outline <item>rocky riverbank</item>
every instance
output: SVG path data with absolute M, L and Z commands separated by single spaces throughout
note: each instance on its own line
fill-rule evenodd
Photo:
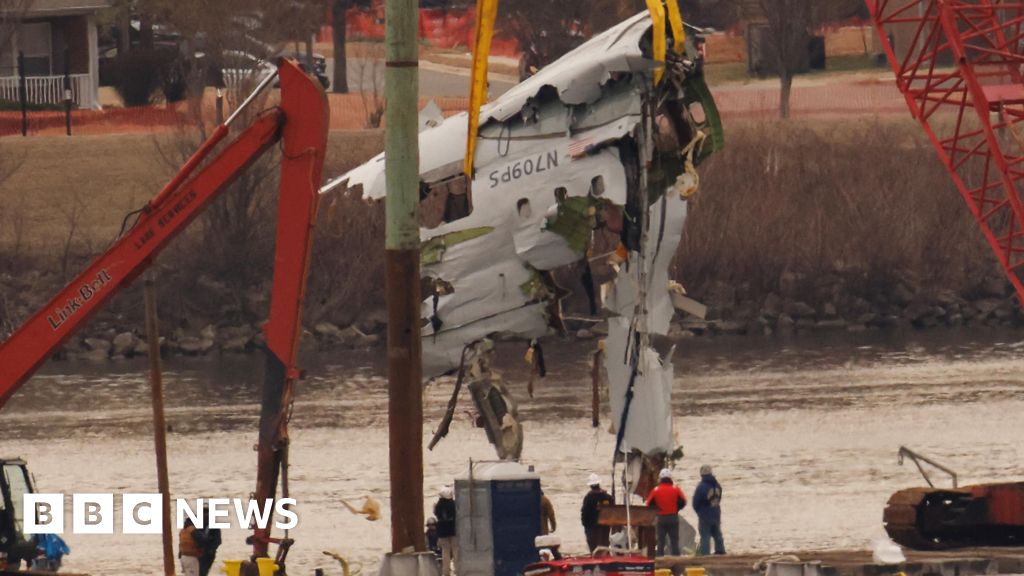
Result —
M 672 332 L 680 336 L 719 334 L 782 335 L 805 332 L 842 330 L 856 332 L 871 330 L 990 326 L 1010 327 L 1024 325 L 1024 316 L 1014 297 L 1010 283 L 995 272 L 982 278 L 964 290 L 958 291 L 922 284 L 911 271 L 897 272 L 885 286 L 877 286 L 863 271 L 838 267 L 827 273 L 814 275 L 787 271 L 780 276 L 776 288 L 766 294 L 751 294 L 748 287 L 737 288 L 718 282 L 705 291 L 704 299 L 709 308 L 707 319 L 682 318 Z
M 979 281 L 969 289 L 962 292 L 922 285 L 910 272 L 892 275 L 897 281 L 876 289 L 862 271 L 837 269 L 825 274 L 784 272 L 773 289 L 766 293 L 753 290 L 748 285 L 734 286 L 718 282 L 694 294 L 709 307 L 705 320 L 679 313 L 672 324 L 670 336 L 674 340 L 721 335 L 744 335 L 752 337 L 774 337 L 830 331 L 911 330 L 980 326 L 1007 327 L 1024 326 L 1024 314 L 1017 305 L 1009 283 L 994 273 Z M 264 343 L 261 321 L 253 317 L 241 323 L 228 320 L 187 318 L 170 314 L 160 339 L 162 355 L 198 356 L 248 353 L 259 350 Z M 127 305 L 142 298 L 122 298 L 96 316 L 81 333 L 72 337 L 58 352 L 55 358 L 107 361 L 146 355 L 148 351 L 138 306 Z M 303 346 L 320 350 L 366 349 L 380 346 L 385 341 L 386 315 L 382 309 L 369 309 L 344 326 L 325 320 L 310 323 L 303 334 Z M 30 275 L 20 278 L 0 275 L 0 302 L 5 310 L 26 315 L 40 299 L 41 278 Z M 604 322 L 586 321 L 570 313 L 568 337 L 583 340 L 601 337 L 607 331 Z

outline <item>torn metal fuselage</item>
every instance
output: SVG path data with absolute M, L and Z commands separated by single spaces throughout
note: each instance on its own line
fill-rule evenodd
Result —
M 611 317 L 606 364 L 615 422 L 625 422 L 623 450 L 671 451 L 671 362 L 643 341 L 642 349 L 634 347 L 635 334 L 666 334 L 673 311 L 667 270 L 679 243 L 686 214 L 686 198 L 696 190 L 697 180 L 693 165 L 722 145 L 721 127 L 713 101 L 703 81 L 699 53 L 689 45 L 685 55 L 669 54 L 661 81 L 655 85 L 654 71 L 662 66 L 651 58 L 653 27 L 646 11 L 598 35 L 482 108 L 472 182 L 462 173 L 468 115 L 459 113 L 420 133 L 422 272 L 428 291 L 422 305 L 424 376 L 428 378 L 458 370 L 466 346 L 498 333 L 532 339 L 563 329 L 559 300 L 564 295 L 549 277 L 553 270 L 585 260 L 598 222 L 619 234 L 619 253 L 626 255 L 604 304 Z M 382 154 L 331 183 L 375 201 L 385 197 L 384 158 Z M 621 420 L 622 412 L 655 410 L 651 415 Z M 631 408 L 624 405 L 627 385 L 633 390 Z

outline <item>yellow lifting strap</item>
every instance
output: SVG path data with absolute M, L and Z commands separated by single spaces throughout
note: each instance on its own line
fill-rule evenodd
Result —
M 676 54 L 683 55 L 685 51 L 685 31 L 678 0 L 666 0 L 668 16 L 674 39 L 674 50 Z
M 464 164 L 464 172 L 471 181 L 473 177 L 476 143 L 479 130 L 479 120 L 480 110 L 487 98 L 487 78 L 489 54 L 493 37 L 499 0 L 477 0 L 476 12 L 475 35 L 471 76 L 471 91 L 470 95 L 466 153 Z
M 661 67 L 654 71 L 655 85 L 660 84 L 662 78 L 664 74 L 664 65 L 666 57 L 666 52 L 667 34 L 665 26 L 665 11 L 662 0 L 646 0 L 649 12 L 652 20 L 653 52 L 653 56 L 654 60 L 661 63 Z

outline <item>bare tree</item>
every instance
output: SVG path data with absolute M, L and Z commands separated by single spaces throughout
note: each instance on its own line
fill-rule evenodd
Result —
M 758 0 L 764 16 L 767 27 L 767 36 L 763 39 L 780 80 L 780 117 L 786 118 L 790 117 L 790 102 L 793 80 L 796 74 L 805 68 L 808 59 L 810 38 L 824 23 L 847 16 L 859 8 L 860 0 Z
M 62 283 L 67 281 L 72 249 L 78 232 L 84 207 L 84 203 L 81 198 L 79 190 L 75 189 L 72 196 L 70 204 L 62 205 L 60 210 L 64 218 L 66 226 L 66 236 L 64 237 L 60 262 Z
M 24 246 L 24 239 L 28 221 L 25 205 L 25 198 L 21 195 L 13 193 L 0 194 L 3 202 L 0 206 L 0 240 L 9 234 L 8 238 L 9 244 L 6 249 L 0 251 L 8 271 L 12 271 L 20 257 Z M 0 187 L 19 169 L 25 158 L 23 151 L 13 152 L 8 145 L 0 145 Z
M 564 0 L 557 2 L 546 0 L 503 0 L 499 14 L 502 28 L 513 35 L 522 47 L 527 49 L 525 56 L 536 58 L 541 65 L 548 64 L 583 41 L 586 36 L 598 33 L 648 8 L 645 0 Z M 668 0 L 678 2 L 684 18 L 699 25 L 726 28 L 736 23 L 738 18 L 737 0 Z
M 277 151 L 273 151 L 254 162 L 198 217 L 198 227 L 184 238 L 185 242 L 175 247 L 170 257 L 188 259 L 191 265 L 198 264 L 199 272 L 224 283 L 232 289 L 218 296 L 237 299 L 233 304 L 237 306 L 246 290 L 261 283 L 267 276 L 273 244 L 273 192 L 276 182 Z M 184 121 L 171 136 L 154 136 L 154 144 L 169 173 L 175 173 L 212 133 L 215 123 L 204 111 L 202 95 L 192 98 Z M 239 106 L 255 87 L 263 71 L 256 65 L 235 70 L 225 76 L 226 85 L 223 89 L 226 109 L 230 110 Z M 240 117 L 233 130 L 244 130 L 259 112 L 271 104 L 269 93 L 264 92 Z M 196 263 L 191 260 L 196 253 L 203 253 L 203 258 Z M 192 70 L 193 75 L 205 74 L 204 70 Z M 201 85 L 203 80 L 192 79 Z
M 33 0 L 0 0 L 0 53 L 2 53 L 9 47 L 13 48 L 11 42 L 20 23 L 27 12 L 31 7 Z
M 532 59 L 530 65 L 539 68 L 554 61 L 584 40 L 583 36 L 590 24 L 590 17 L 594 14 L 606 14 L 608 10 L 596 9 L 592 0 L 564 0 L 560 2 L 551 2 L 547 0 L 510 0 L 501 4 L 499 9 L 500 27 L 512 34 L 524 50 L 524 59 Z M 600 4 L 609 4 L 608 0 L 600 0 Z
M 347 78 L 346 27 L 347 23 L 347 11 L 351 4 L 351 0 L 332 0 L 331 4 L 333 47 L 333 79 L 332 90 L 336 93 L 349 93 L 349 88 Z
M 695 1 L 679 1 L 680 8 L 683 16 L 686 21 L 700 27 L 710 27 L 722 30 L 731 28 L 738 24 L 740 17 L 740 6 L 733 0 L 699 0 Z
M 3 202 L 0 206 L 0 240 L 6 241 L 6 245 L 0 245 L 0 272 L 15 274 L 22 269 L 25 233 L 29 224 L 25 198 L 21 195 L 8 193 L 0 196 Z M 24 318 L 17 314 L 18 307 L 9 298 L 17 295 L 6 290 L 0 290 L 0 341 L 6 340 L 22 322 Z M 0 151 L 0 184 L 13 173 L 10 156 L 4 151 Z
M 266 42 L 281 44 L 292 42 L 296 44 L 295 52 L 301 52 L 298 45 L 303 43 L 307 55 L 312 57 L 312 39 L 324 22 L 325 12 L 322 0 L 292 0 L 285 2 L 263 0 L 254 4 L 260 5 L 260 34 L 264 36 Z
M 794 77 L 801 69 L 807 57 L 808 45 L 814 25 L 814 5 L 817 0 L 758 0 L 766 19 L 768 32 L 765 39 L 768 56 L 773 62 L 780 81 L 780 116 L 787 119 L 790 115 L 790 99 Z
M 21 195 L 8 193 L 0 207 L 0 236 L 0 240 L 6 241 L 6 245 L 0 251 L 0 260 L 7 272 L 12 272 L 16 269 L 23 254 L 26 232 L 29 224 L 25 198 Z M 16 167 L 11 168 L 11 162 L 3 155 L 7 152 L 0 150 L 0 185 L 12 174 Z
M 364 45 L 356 45 L 352 50 L 355 61 L 355 79 L 364 110 L 366 128 L 379 128 L 385 111 L 385 104 L 383 91 L 384 85 L 384 79 L 383 62 L 378 55 Z

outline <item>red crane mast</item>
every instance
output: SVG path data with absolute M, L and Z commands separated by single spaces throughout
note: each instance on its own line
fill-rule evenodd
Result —
M 867 0 L 868 8 L 896 76 L 896 84 L 905 97 L 912 115 L 921 123 L 1020 298 L 1024 302 L 1024 209 L 1019 190 L 1024 173 L 1024 87 L 1022 83 L 1024 3 L 993 0 Z
M 1020 196 L 1024 169 L 1024 91 L 1021 68 L 1024 63 L 1024 2 L 993 0 L 865 0 L 911 114 L 922 125 L 1016 291 L 1019 301 L 1024 304 L 1024 205 Z M 1024 482 L 946 488 L 914 488 L 896 492 L 889 500 L 883 516 L 887 532 L 898 543 L 919 549 L 971 546 L 1018 545 L 1024 541 Z

